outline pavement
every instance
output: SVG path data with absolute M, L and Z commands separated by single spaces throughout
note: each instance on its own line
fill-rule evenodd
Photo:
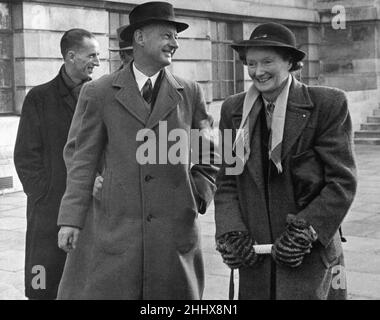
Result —
M 357 145 L 355 148 L 358 165 L 359 183 L 357 196 L 343 224 L 343 232 L 348 241 L 343 244 L 345 255 L 347 278 L 347 287 L 349 294 L 349 299 L 357 300 L 370 299 L 380 299 L 380 146 Z M 23 292 L 23 273 L 26 219 L 26 196 L 21 192 L 0 195 L 0 300 L 18 300 L 25 299 Z M 224 300 L 228 298 L 229 270 L 222 262 L 220 257 L 215 250 L 214 239 L 215 228 L 214 223 L 214 208 L 212 205 L 206 214 L 200 217 L 201 221 L 202 244 L 204 252 L 206 279 L 206 285 L 203 299 L 218 300 Z

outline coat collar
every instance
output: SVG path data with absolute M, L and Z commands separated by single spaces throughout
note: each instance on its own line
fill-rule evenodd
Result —
M 56 78 L 57 80 L 57 84 L 58 92 L 61 97 L 63 101 L 64 106 L 69 109 L 70 113 L 74 113 L 76 105 L 76 101 L 70 92 L 64 81 L 61 73 L 62 73 L 64 65 L 63 64 Z
M 289 152 L 296 141 L 301 134 L 305 127 L 309 119 L 311 112 L 314 107 L 314 105 L 310 97 L 307 86 L 297 80 L 293 77 L 292 85 L 291 86 L 289 92 L 286 115 L 285 122 L 284 133 L 282 145 L 282 152 L 281 159 L 284 159 Z
M 118 102 L 122 104 L 126 109 L 129 112 L 138 120 L 148 128 L 152 128 L 158 124 L 160 120 L 163 120 L 178 104 L 183 99 L 178 90 L 184 89 L 168 70 L 164 69 L 164 73 L 152 113 L 149 115 L 143 102 L 142 97 L 138 89 L 136 81 L 131 70 L 131 66 L 132 60 L 125 67 L 120 70 L 113 81 L 112 85 L 121 89 L 114 95 Z
M 283 140 L 282 145 L 282 160 L 287 155 L 305 127 L 310 115 L 311 111 L 314 107 L 314 105 L 309 95 L 307 86 L 298 81 L 293 77 L 289 91 L 286 114 Z M 251 142 L 251 150 L 257 150 L 252 153 L 251 157 L 259 157 L 253 161 L 248 160 L 247 166 L 253 177 L 258 185 L 262 185 L 262 180 L 261 150 L 259 142 L 260 140 L 259 131 L 257 125 L 262 103 L 256 102 L 252 108 L 248 116 L 250 137 L 254 137 Z M 235 129 L 239 128 L 239 124 L 243 119 L 243 107 L 244 103 L 248 103 L 246 94 L 244 100 L 241 99 L 232 112 L 232 121 Z

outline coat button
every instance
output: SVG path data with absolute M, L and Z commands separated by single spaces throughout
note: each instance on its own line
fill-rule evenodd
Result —
M 148 182 L 154 178 L 150 175 L 146 175 L 145 177 L 145 181 Z

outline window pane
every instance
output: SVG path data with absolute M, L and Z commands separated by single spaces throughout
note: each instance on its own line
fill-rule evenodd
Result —
M 219 22 L 218 25 L 218 29 L 217 27 L 218 35 L 217 33 L 218 40 L 223 40 L 227 39 L 227 24 L 223 22 Z
M 232 81 L 228 81 L 227 84 L 227 96 L 233 95 L 235 93 L 234 90 L 234 82 Z
M 226 63 L 222 62 L 219 62 L 219 79 L 222 80 L 226 80 L 227 78 L 227 67 Z
M 213 61 L 212 64 L 212 79 L 215 81 L 219 80 L 218 64 L 218 62 L 217 61 Z
M 226 55 L 228 60 L 233 60 L 234 58 L 234 51 L 229 44 L 228 46 L 227 44 L 226 48 L 226 52 L 227 50 Z
M 218 44 L 212 43 L 212 60 L 218 60 Z
M 0 36 L 0 113 L 10 113 L 14 111 L 13 100 L 13 66 L 12 62 L 13 58 L 13 44 L 12 42 L 13 36 L 11 32 L 11 16 L 9 10 L 9 5 L 5 3 L 0 3 L 0 27 L 1 31 Z
M 213 21 L 211 21 L 211 40 L 213 41 L 217 41 L 218 38 L 217 33 L 218 35 L 217 28 L 217 23 Z
M 230 95 L 240 91 L 236 91 L 238 87 L 242 87 L 241 85 L 235 84 L 237 77 L 243 78 L 243 65 L 239 62 L 239 57 L 231 47 L 231 43 L 242 39 L 242 33 L 243 31 L 241 23 L 228 23 L 221 21 L 211 23 L 212 43 L 212 69 L 213 99 L 216 100 L 223 99 Z
M 218 59 L 221 60 L 226 60 L 226 50 L 225 45 L 221 43 L 221 44 L 218 45 Z
M 230 80 L 234 80 L 234 66 L 233 62 L 226 62 L 226 70 L 227 76 L 226 74 L 226 79 Z

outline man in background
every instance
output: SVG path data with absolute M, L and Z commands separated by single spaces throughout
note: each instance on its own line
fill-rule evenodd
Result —
M 56 224 L 60 202 L 66 187 L 66 169 L 62 154 L 65 145 L 81 87 L 85 82 L 89 81 L 95 67 L 99 66 L 99 45 L 93 34 L 83 29 L 71 29 L 64 33 L 60 43 L 60 47 L 64 62 L 58 74 L 53 80 L 32 89 L 25 98 L 22 110 L 14 152 L 14 160 L 17 172 L 27 196 L 27 220 L 25 266 L 25 295 L 30 299 L 55 299 L 66 257 L 65 253 L 57 247 L 57 238 L 58 228 Z
M 119 56 L 121 61 L 121 64 L 119 68 L 120 69 L 125 65 L 127 65 L 129 61 L 133 58 L 133 47 L 131 43 L 124 40 L 120 38 L 121 31 L 122 32 L 129 25 L 123 25 L 117 29 L 117 36 L 119 44 L 119 48 L 109 48 L 109 51 L 114 52 L 119 52 Z

